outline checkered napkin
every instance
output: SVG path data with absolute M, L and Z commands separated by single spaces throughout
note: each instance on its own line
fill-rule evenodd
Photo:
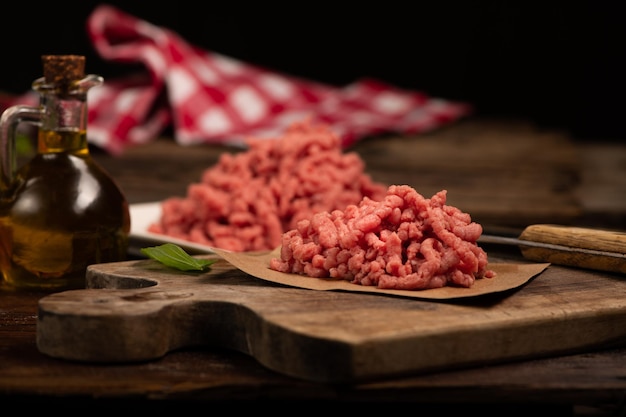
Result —
M 127 146 L 150 141 L 171 125 L 175 140 L 183 145 L 205 142 L 242 145 L 247 137 L 276 137 L 291 123 L 305 119 L 329 125 L 340 136 L 345 147 L 366 136 L 388 132 L 417 133 L 436 128 L 468 114 L 471 110 L 470 105 L 430 97 L 420 92 L 406 91 L 373 79 L 362 79 L 343 88 L 338 88 L 273 72 L 215 53 L 195 47 L 170 30 L 153 25 L 106 4 L 95 8 L 87 21 L 88 34 L 96 50 L 104 59 L 114 62 L 143 64 L 148 72 L 128 78 L 106 81 L 103 85 L 91 90 L 88 95 L 88 129 L 89 141 L 113 153 L 119 153 Z

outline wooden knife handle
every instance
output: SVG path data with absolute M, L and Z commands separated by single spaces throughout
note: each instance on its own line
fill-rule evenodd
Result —
M 566 248 L 561 250 L 557 249 L 534 247 L 521 247 L 522 256 L 530 260 L 611 272 L 626 273 L 626 232 L 616 231 L 545 224 L 537 224 L 526 227 L 520 236 L 520 240 L 525 240 L 562 246 Z

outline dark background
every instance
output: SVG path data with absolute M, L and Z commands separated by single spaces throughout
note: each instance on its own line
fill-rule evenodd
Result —
M 310 2 L 285 2 L 279 7 L 267 2 L 209 2 L 181 0 L 160 2 L 126 1 L 107 2 L 147 22 L 174 30 L 191 44 L 280 72 L 340 86 L 365 76 L 379 79 L 407 89 L 419 90 L 432 96 L 470 102 L 481 115 L 523 117 L 533 120 L 539 127 L 567 129 L 575 138 L 626 140 L 624 121 L 626 89 L 626 26 L 619 2 L 500 2 L 494 1 L 358 2 L 354 4 Z M 13 4 L 14 13 L 4 15 L 0 30 L 2 42 L 2 59 L 0 69 L 0 90 L 17 94 L 29 90 L 32 81 L 42 75 L 40 55 L 68 53 L 86 55 L 87 72 L 101 74 L 105 80 L 142 69 L 126 64 L 104 62 L 92 47 L 85 28 L 86 19 L 99 2 L 47 2 L 37 5 L 22 0 Z

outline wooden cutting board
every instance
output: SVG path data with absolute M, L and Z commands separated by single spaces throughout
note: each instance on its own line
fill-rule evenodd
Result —
M 40 351 L 50 356 L 72 360 L 107 363 L 132 362 L 158 359 L 173 350 L 191 347 L 213 346 L 232 349 L 251 355 L 263 365 L 280 373 L 311 381 L 337 383 L 348 383 L 465 366 L 472 366 L 579 351 L 626 342 L 626 277 L 620 275 L 551 266 L 524 286 L 508 292 L 452 301 L 433 301 L 361 293 L 299 289 L 263 281 L 245 274 L 221 259 L 213 266 L 211 272 L 203 274 L 178 272 L 150 259 L 90 266 L 87 276 L 87 289 L 62 292 L 45 296 L 40 300 L 37 327 L 37 343 Z

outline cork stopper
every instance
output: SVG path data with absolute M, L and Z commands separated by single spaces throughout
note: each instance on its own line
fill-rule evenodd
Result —
M 61 84 L 66 85 L 74 81 L 82 79 L 85 75 L 85 57 L 77 55 L 43 55 L 42 58 L 43 68 L 43 72 L 46 83 Z

